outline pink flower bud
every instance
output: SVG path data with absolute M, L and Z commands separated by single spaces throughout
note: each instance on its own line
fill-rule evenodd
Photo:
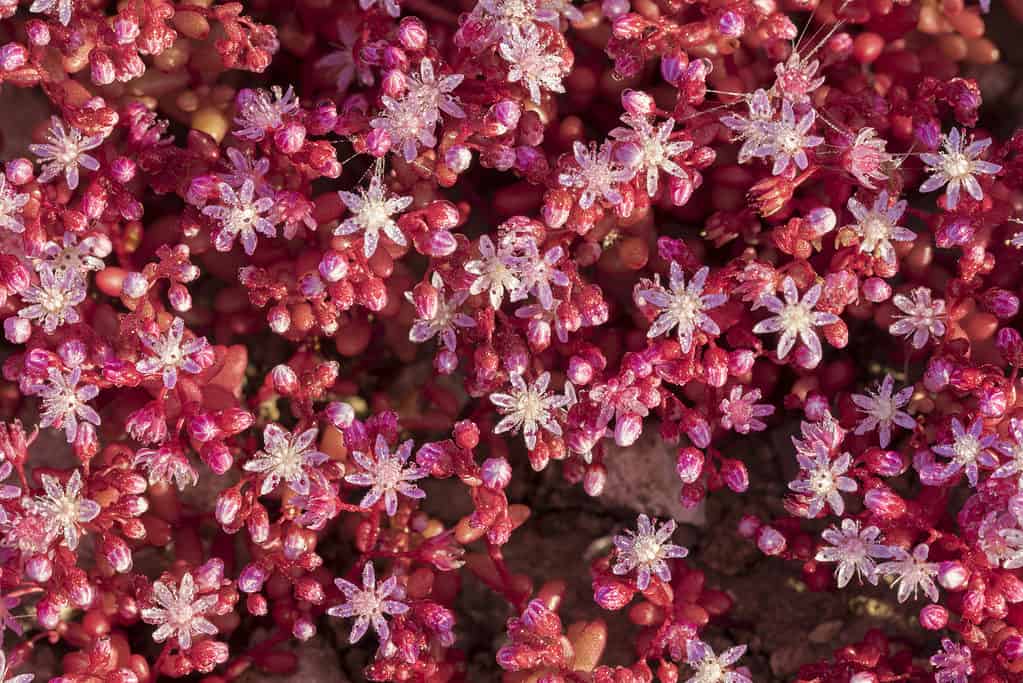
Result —
M 168 290 L 168 299 L 173 309 L 178 312 L 186 312 L 192 309 L 192 298 L 188 289 L 180 283 L 173 283 Z
M 583 488 L 585 493 L 592 497 L 597 497 L 601 495 L 606 485 L 608 476 L 606 467 L 601 464 L 592 464 L 587 467 L 583 477 Z
M 808 212 L 805 217 L 808 225 L 815 235 L 819 237 L 827 234 L 834 230 L 837 224 L 837 217 L 835 213 L 832 209 L 825 207 L 816 207 Z
M 239 575 L 237 582 L 238 589 L 245 593 L 255 593 L 260 591 L 269 576 L 267 570 L 257 563 L 253 563 L 246 566 Z
M 594 368 L 585 360 L 578 356 L 572 356 L 569 361 L 567 376 L 570 381 L 577 386 L 585 386 L 593 379 L 594 373 Z
M 377 158 L 382 158 L 387 155 L 391 148 L 393 143 L 391 136 L 387 131 L 381 128 L 372 129 L 367 135 L 366 140 L 367 151 L 373 156 Z
M 699 478 L 702 473 L 704 462 L 704 453 L 697 449 L 692 447 L 683 447 L 678 452 L 676 468 L 679 477 L 683 483 L 695 483 Z
M 870 510 L 883 519 L 890 520 L 896 519 L 904 515 L 906 511 L 906 502 L 893 491 L 881 484 L 867 491 L 864 497 L 864 505 Z
M 325 411 L 327 419 L 338 429 L 345 429 L 350 427 L 355 418 L 355 413 L 354 409 L 350 404 L 342 402 L 331 402 L 327 407 Z
M 253 541 L 258 544 L 263 543 L 269 538 L 270 530 L 270 526 L 268 514 L 265 508 L 260 505 L 256 505 L 252 509 L 246 521 L 246 527 Z
M 42 47 L 50 43 L 51 37 L 48 25 L 42 21 L 32 20 L 25 23 L 26 34 L 29 40 L 32 45 Z
M 35 606 L 36 620 L 43 629 L 48 630 L 56 629 L 60 623 L 60 616 L 63 609 L 53 600 L 48 596 L 41 599 Z
M 1023 657 L 1023 636 L 1013 635 L 1004 640 L 1000 648 L 1001 654 L 1010 661 L 1014 662 Z
M 133 562 L 132 553 L 130 549 L 123 539 L 117 536 L 109 535 L 103 537 L 101 545 L 101 552 L 104 558 L 117 573 L 125 573 L 131 570 Z
M 233 463 L 233 458 L 228 447 L 221 442 L 212 442 L 203 446 L 200 450 L 200 457 L 215 474 L 222 475 L 226 473 L 231 467 Z
M 731 376 L 736 377 L 742 376 L 752 371 L 756 357 L 753 351 L 746 349 L 739 349 L 729 353 L 728 362 L 728 372 Z
M 8 43 L 0 47 L 0 70 L 5 71 L 12 71 L 20 68 L 27 63 L 28 55 L 27 51 L 24 46 L 17 43 Z
M 744 538 L 751 539 L 755 537 L 762 524 L 758 518 L 752 515 L 744 515 L 740 520 L 737 530 L 740 536 Z
M 928 630 L 939 630 L 944 628 L 948 622 L 948 611 L 943 607 L 936 604 L 932 604 L 924 607 L 920 610 L 919 619 L 921 626 Z
M 291 395 L 298 391 L 299 387 L 299 380 L 297 375 L 290 366 L 284 364 L 280 364 L 271 369 L 271 376 L 276 393 L 287 396 Z
M 958 591 L 965 588 L 969 579 L 970 575 L 969 571 L 958 561 L 945 561 L 940 563 L 937 578 L 939 585 L 950 591 Z
M 1016 367 L 1023 365 L 1023 338 L 1018 331 L 1010 327 L 1006 327 L 999 330 L 996 336 L 996 346 L 999 352 L 1006 361 Z
M 656 109 L 656 104 L 652 96 L 645 92 L 640 90 L 636 90 L 626 89 L 622 94 L 621 98 L 622 106 L 629 114 L 635 117 L 648 117 L 652 115 Z
M 34 167 L 31 161 L 23 157 L 19 157 L 6 162 L 5 173 L 8 181 L 14 185 L 19 186 L 26 184 L 32 180 L 34 176 Z
M 454 145 L 445 152 L 444 161 L 445 165 L 455 173 L 459 174 L 467 171 L 472 162 L 472 153 L 470 149 L 464 145 Z
M 627 447 L 633 445 L 642 433 L 643 425 L 642 418 L 638 415 L 634 414 L 630 414 L 618 418 L 615 425 L 614 436 L 616 444 L 621 447 Z
M 22 344 L 28 341 L 31 335 L 32 329 L 31 323 L 28 319 L 17 316 L 12 316 L 4 319 L 4 331 L 5 337 L 11 344 Z
M 146 277 L 142 273 L 136 272 L 129 272 L 124 278 L 122 286 L 122 294 L 130 298 L 139 298 L 145 295 L 149 287 L 149 283 Z
M 781 554 L 786 548 L 787 542 L 784 536 L 774 528 L 769 526 L 763 526 L 758 529 L 756 539 L 758 548 L 766 555 L 773 556 Z
M 724 36 L 731 38 L 738 38 L 745 32 L 745 23 L 743 17 L 738 13 L 731 11 L 726 11 L 718 18 L 718 31 Z
M 418 51 L 422 50 L 426 47 L 429 35 L 426 27 L 421 20 L 415 17 L 404 17 L 399 24 L 397 34 L 398 40 L 402 47 L 410 51 Z
M 223 491 L 218 495 L 215 508 L 215 516 L 218 522 L 224 526 L 230 526 L 236 521 L 242 505 L 242 498 L 239 492 L 234 487 Z
M 948 360 L 940 357 L 936 358 L 932 357 L 924 373 L 923 382 L 926 389 L 933 393 L 939 392 L 948 385 L 955 368 L 953 364 Z
M 721 469 L 721 474 L 727 486 L 733 491 L 737 493 L 743 493 L 749 488 L 749 476 L 745 464 L 738 460 L 732 459 L 727 459 L 722 462 Z
M 53 568 L 52 562 L 46 556 L 40 555 L 35 555 L 28 560 L 25 564 L 25 572 L 27 577 L 31 580 L 40 583 L 45 583 L 49 581 L 52 576 Z
M 487 458 L 480 467 L 480 471 L 483 481 L 483 486 L 499 491 L 511 483 L 511 465 L 503 458 Z
M 511 130 L 517 127 L 522 114 L 522 110 L 519 104 L 512 100 L 502 100 L 494 105 L 490 111 L 496 121 L 504 130 L 503 132 Z
M 630 586 L 624 583 L 601 578 L 594 581 L 594 600 L 601 608 L 611 611 L 622 609 L 630 602 L 636 591 Z
M 893 477 L 901 475 L 908 469 L 909 463 L 899 452 L 872 448 L 867 451 L 865 455 L 866 464 L 871 473 L 884 477 Z
M 306 127 L 297 122 L 293 121 L 287 124 L 281 129 L 274 134 L 274 141 L 275 145 L 282 153 L 290 155 L 298 153 L 303 147 L 306 137 Z
M 985 292 L 980 298 L 980 303 L 983 308 L 997 317 L 1002 320 L 1008 320 L 1016 316 L 1019 311 L 1020 305 L 1020 301 L 1018 297 L 1010 291 L 999 288 L 991 288 Z
M 892 290 L 889 284 L 881 278 L 876 277 L 872 277 L 865 280 L 862 287 L 865 298 L 869 301 L 875 303 L 880 303 L 888 300 L 892 294 Z
M 90 71 L 90 77 L 93 83 L 97 85 L 111 85 L 116 79 L 116 74 L 114 64 L 111 58 L 104 52 L 98 49 L 94 49 L 89 53 Z
M 660 72 L 663 79 L 667 82 L 673 84 L 677 84 L 682 80 L 689 63 L 687 56 L 683 52 L 662 57 L 660 64 Z
M 302 555 L 308 551 L 308 543 L 304 534 L 300 528 L 291 528 L 285 536 L 283 545 L 285 557 L 290 561 L 295 561 Z
M 437 372 L 444 376 L 451 375 L 457 370 L 458 364 L 457 354 L 447 349 L 442 349 L 436 355 L 434 359 L 434 367 Z
M 603 0 L 601 6 L 601 10 L 604 16 L 611 20 L 613 20 L 629 12 L 631 8 L 629 0 Z
M 219 589 L 225 577 L 225 566 L 223 561 L 219 558 L 212 558 L 192 572 L 196 584 L 200 591 L 211 591 Z

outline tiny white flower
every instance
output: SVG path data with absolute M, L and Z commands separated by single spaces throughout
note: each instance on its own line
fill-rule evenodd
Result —
M 646 515 L 640 514 L 637 519 L 637 531 L 627 530 L 625 535 L 617 535 L 612 539 L 617 551 L 615 563 L 611 569 L 615 575 L 624 575 L 636 570 L 636 585 L 639 590 L 644 590 L 649 586 L 651 575 L 656 576 L 665 582 L 671 581 L 671 573 L 666 560 L 687 557 L 688 549 L 668 542 L 677 527 L 673 519 L 660 525 L 650 520 Z
M 616 154 L 619 158 L 645 176 L 645 191 L 650 198 L 657 194 L 660 172 L 664 172 L 678 178 L 687 178 L 685 171 L 673 160 L 693 147 L 693 142 L 686 140 L 671 140 L 676 120 L 670 119 L 656 126 L 645 117 L 636 117 L 626 113 L 620 119 L 629 127 L 619 127 L 612 130 L 608 135 L 623 145 Z
M 253 254 L 257 244 L 257 232 L 268 237 L 276 237 L 276 228 L 268 216 L 274 207 L 274 200 L 270 197 L 255 197 L 255 183 L 250 179 L 246 179 L 237 193 L 228 183 L 219 183 L 218 188 L 221 204 L 215 204 L 203 208 L 202 213 L 216 220 L 219 226 L 214 238 L 214 245 L 217 251 L 230 251 L 238 237 L 247 256 Z
M 390 637 L 390 630 L 386 615 L 401 615 L 408 611 L 409 607 L 403 600 L 405 596 L 404 589 L 399 585 L 395 576 L 391 576 L 378 586 L 376 582 L 375 572 L 372 563 L 367 562 L 362 571 L 362 587 L 340 578 L 335 579 L 335 583 L 345 596 L 345 602 L 327 609 L 327 613 L 332 616 L 342 618 L 356 617 L 348 641 L 353 644 L 361 640 L 371 624 L 381 643 L 386 643 Z
M 747 645 L 739 645 L 728 649 L 720 655 L 716 655 L 710 645 L 696 638 L 691 638 L 686 643 L 686 662 L 694 671 L 694 675 L 686 680 L 685 683 L 752 683 L 751 678 L 744 673 L 730 670 L 730 667 L 740 659 L 747 649 Z
M 0 229 L 5 229 L 13 233 L 21 233 L 25 230 L 20 214 L 23 207 L 28 203 L 30 196 L 26 193 L 17 193 L 12 187 L 8 186 L 6 176 L 0 172 Z
M 100 416 L 87 402 L 99 395 L 99 388 L 93 384 L 81 384 L 81 369 L 75 366 L 66 374 L 55 368 L 48 368 L 48 382 L 37 392 L 42 400 L 40 415 L 40 427 L 45 428 L 50 427 L 63 428 L 68 443 L 73 443 L 77 435 L 80 420 L 96 426 L 100 426 Z
M 573 153 L 577 166 L 568 168 L 559 174 L 558 179 L 560 185 L 581 190 L 578 203 L 581 208 L 590 209 L 599 198 L 611 205 L 618 205 L 622 200 L 622 195 L 617 186 L 632 179 L 636 170 L 625 168 L 614 161 L 612 157 L 613 146 L 606 142 L 598 148 L 593 142 L 588 146 L 577 140 L 573 145 Z
M 529 449 L 535 448 L 537 435 L 541 428 L 556 436 L 560 436 L 563 432 L 556 418 L 557 409 L 564 407 L 569 401 L 568 397 L 547 393 L 551 373 L 544 372 L 532 383 L 527 385 L 520 374 L 512 374 L 509 379 L 513 387 L 508 393 L 491 393 L 490 400 L 504 416 L 494 427 L 495 434 L 522 429 L 526 444 Z
M 499 45 L 499 55 L 510 64 L 507 80 L 513 83 L 520 83 L 530 94 L 531 100 L 537 104 L 541 104 L 543 90 L 559 93 L 566 92 L 562 80 L 564 73 L 564 64 L 560 55 L 546 52 L 551 40 L 539 28 L 536 24 L 531 22 L 522 26 L 514 25 L 507 27 L 504 39 Z
M 904 602 L 912 596 L 915 600 L 918 590 L 922 590 L 932 602 L 937 602 L 939 598 L 939 591 L 934 579 L 938 571 L 939 563 L 927 562 L 930 547 L 926 544 L 918 544 L 911 554 L 900 547 L 892 547 L 892 560 L 878 565 L 876 570 L 879 575 L 890 577 L 894 576 L 893 587 L 897 588 L 897 598 L 900 603 Z
M 176 636 L 180 650 L 189 650 L 192 646 L 193 635 L 215 635 L 218 631 L 217 627 L 203 616 L 218 603 L 218 596 L 214 594 L 196 598 L 195 581 L 190 573 L 186 573 L 182 576 L 178 589 L 158 581 L 153 584 L 153 595 L 158 607 L 144 608 L 141 613 L 142 618 L 146 623 L 159 626 L 153 634 L 154 642 L 161 642 Z
M 428 476 L 428 472 L 422 469 L 415 463 L 407 464 L 413 447 L 413 440 L 407 440 L 392 454 L 383 435 L 377 435 L 374 447 L 375 458 L 369 454 L 353 450 L 352 457 L 363 471 L 349 474 L 344 478 L 347 483 L 370 488 L 358 505 L 362 508 L 369 509 L 383 497 L 388 517 L 397 513 L 398 494 L 414 499 L 423 499 L 427 494 L 413 482 Z
M 840 528 L 833 526 L 822 532 L 822 537 L 830 546 L 821 547 L 814 558 L 820 562 L 837 562 L 835 577 L 839 588 L 846 586 L 854 575 L 876 585 L 878 578 L 875 571 L 876 567 L 874 560 L 891 557 L 892 552 L 889 547 L 880 543 L 881 532 L 876 526 L 869 526 L 861 530 L 859 521 L 847 518 L 842 520 Z
M 895 263 L 895 253 L 892 242 L 908 242 L 915 239 L 916 234 L 897 225 L 908 205 L 904 199 L 891 204 L 887 191 L 881 191 L 870 210 L 854 198 L 850 198 L 846 204 L 857 222 L 853 227 L 859 238 L 859 251 L 875 256 L 890 265 Z
M 479 258 L 466 262 L 463 269 L 476 277 L 470 286 L 469 293 L 475 296 L 486 291 L 491 308 L 499 309 L 507 292 L 514 292 L 522 286 L 517 274 L 522 267 L 521 259 L 511 254 L 511 250 L 502 245 L 496 247 L 488 235 L 482 235 L 478 241 Z
M 45 518 L 48 525 L 63 538 L 63 544 L 70 550 L 76 550 L 81 533 L 81 525 L 90 522 L 100 514 L 101 508 L 99 504 L 82 496 L 82 480 L 80 471 L 76 469 L 69 478 L 65 486 L 62 486 L 57 478 L 48 474 L 41 474 L 41 480 L 46 494 L 29 501 L 28 505 L 32 512 Z
M 789 489 L 810 499 L 806 516 L 812 519 L 824 511 L 826 506 L 830 507 L 833 513 L 840 516 L 844 511 L 844 501 L 840 492 L 852 492 L 858 489 L 855 479 L 845 476 L 853 461 L 850 453 L 843 453 L 832 462 L 828 450 L 819 443 L 815 449 L 815 457 L 811 458 L 801 453 L 797 454 L 797 459 L 802 470 L 799 478 L 789 483 Z
M 259 492 L 261 496 L 272 492 L 282 480 L 295 492 L 301 495 L 309 494 L 309 470 L 329 460 L 327 455 L 314 449 L 315 441 L 318 433 L 315 427 L 296 433 L 289 432 L 276 423 L 270 423 L 263 429 L 264 449 L 257 452 L 253 458 L 244 464 L 243 469 L 250 472 L 262 473 L 264 477 Z
M 86 297 L 86 287 L 80 273 L 66 270 L 58 273 L 46 263 L 39 268 L 39 283 L 31 285 L 27 290 L 21 293 L 21 298 L 27 306 L 19 311 L 19 316 L 34 321 L 41 326 L 44 332 L 51 334 L 58 328 L 66 324 L 79 322 L 80 316 L 76 308 Z
M 254 141 L 262 140 L 267 133 L 275 131 L 284 125 L 284 117 L 298 112 L 300 105 L 292 87 L 284 91 L 278 86 L 274 86 L 268 91 L 261 89 L 246 89 L 241 91 L 237 99 L 235 122 L 238 126 L 234 132 L 237 137 Z
M 168 389 L 173 389 L 176 385 L 179 370 L 192 374 L 197 374 L 203 369 L 196 357 L 209 346 L 204 336 L 184 341 L 184 320 L 175 317 L 164 335 L 153 335 L 140 331 L 139 336 L 146 349 L 152 354 L 144 357 L 136 363 L 136 370 L 145 375 L 161 374 L 164 386 Z
M 409 207 L 414 199 L 410 196 L 394 196 L 389 194 L 378 175 L 373 175 L 368 190 L 361 190 L 359 195 L 344 191 L 338 191 L 341 200 L 353 215 L 335 228 L 334 235 L 347 235 L 363 232 L 363 252 L 366 258 L 372 257 L 377 248 L 381 231 L 397 245 L 407 245 L 407 240 L 392 217 Z
M 958 204 L 961 188 L 965 188 L 968 194 L 976 200 L 983 200 L 983 191 L 975 176 L 979 174 L 994 175 L 1002 169 L 1000 165 L 980 160 L 978 158 L 992 142 L 991 138 L 976 140 L 964 148 L 965 138 L 957 128 L 952 128 L 948 135 L 943 138 L 941 152 L 920 154 L 922 159 L 932 174 L 920 187 L 920 191 L 924 193 L 930 192 L 947 185 L 946 194 L 948 207 L 953 210 Z
M 98 160 L 85 152 L 99 147 L 104 139 L 102 135 L 85 136 L 76 128 L 69 126 L 66 130 L 62 120 L 54 115 L 51 121 L 51 126 L 47 132 L 47 144 L 30 144 L 29 149 L 43 161 L 43 171 L 38 177 L 39 182 L 46 183 L 63 173 L 69 189 L 75 190 L 79 183 L 79 166 L 94 171 L 99 170 L 100 164 Z
M 912 346 L 917 349 L 923 348 L 931 336 L 938 338 L 945 334 L 946 328 L 944 321 L 946 313 L 944 299 L 932 299 L 931 290 L 925 287 L 917 287 L 910 292 L 909 297 L 897 293 L 893 298 L 893 304 L 903 313 L 894 315 L 895 322 L 888 328 L 891 335 L 910 337 Z
M 773 295 L 762 297 L 761 302 L 774 316 L 761 321 L 752 329 L 755 334 L 781 332 L 776 352 L 779 360 L 784 359 L 792 349 L 798 339 L 808 348 L 813 359 L 819 361 L 823 354 L 820 340 L 814 328 L 819 326 L 831 324 L 839 321 L 839 317 L 831 313 L 814 310 L 822 292 L 822 286 L 816 283 L 800 298 L 795 282 L 791 277 L 786 276 L 782 284 L 785 302 Z
M 886 374 L 878 390 L 867 394 L 853 394 L 851 399 L 865 416 L 857 425 L 855 433 L 859 435 L 878 429 L 880 447 L 886 448 L 890 443 L 893 424 L 910 430 L 915 429 L 916 423 L 909 414 L 899 409 L 908 403 L 915 389 L 912 385 L 904 388 L 893 396 L 894 382 L 890 374 Z
M 971 486 L 976 487 L 979 480 L 979 468 L 992 469 L 998 467 L 998 461 L 990 449 L 997 442 L 997 435 L 985 432 L 982 418 L 976 417 L 967 430 L 958 418 L 953 417 L 951 425 L 953 436 L 952 443 L 935 445 L 931 448 L 935 453 L 952 459 L 944 469 L 943 476 L 950 477 L 963 469 Z
M 677 327 L 677 337 L 684 353 L 690 351 L 696 331 L 701 330 L 711 336 L 720 334 L 720 328 L 706 312 L 724 304 L 729 297 L 724 294 L 704 294 L 703 290 L 709 273 L 709 267 L 700 268 L 687 285 L 681 265 L 673 260 L 670 266 L 669 288 L 656 287 L 640 291 L 639 295 L 646 303 L 659 309 L 660 313 L 648 330 L 647 337 L 652 338 L 658 337 Z

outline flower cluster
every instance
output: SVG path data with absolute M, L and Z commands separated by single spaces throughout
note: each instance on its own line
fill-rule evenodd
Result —
M 682 512 L 724 498 L 736 538 L 746 539 L 795 585 L 876 601 L 923 627 L 914 637 L 878 630 L 792 672 L 800 683 L 915 681 L 1009 683 L 1023 676 L 1023 340 L 1021 333 L 1023 132 L 1001 137 L 1009 82 L 984 21 L 989 3 L 612 0 L 361 0 L 274 2 L 167 0 L 0 0 L 0 86 L 22 90 L 46 115 L 21 126 L 22 111 L 0 115 L 6 157 L 0 168 L 0 574 L 0 683 L 26 683 L 50 668 L 59 683 L 142 683 L 164 677 L 226 683 L 262 672 L 305 675 L 302 651 L 339 633 L 361 680 L 443 682 L 494 680 L 571 683 L 750 683 L 779 665 L 749 624 L 729 616 L 735 596 L 706 582 L 716 531 L 681 528 Z M 614 495 L 586 552 L 523 565 L 535 508 L 577 518 Z M 473 601 L 481 589 L 502 616 L 486 639 Z M 662 507 L 635 493 L 648 485 L 669 491 Z M 601 617 L 576 604 L 587 582 Z M 635 637 L 605 658 L 609 633 Z M 1023 20 L 1023 2 L 1006 2 L 1000 16 Z M 647 459 L 667 466 L 636 486 Z

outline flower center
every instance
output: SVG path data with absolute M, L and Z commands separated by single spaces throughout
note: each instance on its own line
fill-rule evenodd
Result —
M 656 539 L 650 536 L 642 536 L 636 539 L 634 546 L 634 553 L 637 560 L 642 564 L 648 564 L 658 559 L 661 548 L 659 543 L 657 543 Z
M 950 178 L 961 178 L 970 174 L 972 165 L 969 159 L 966 155 L 957 152 L 948 155 L 945 160 L 943 170 Z

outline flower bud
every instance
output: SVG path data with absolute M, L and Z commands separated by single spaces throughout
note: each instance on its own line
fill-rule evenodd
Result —
M 223 491 L 218 495 L 215 508 L 215 517 L 221 526 L 228 526 L 233 525 L 237 518 L 242 506 L 242 499 L 241 495 L 236 488 L 231 488 Z
M 426 27 L 422 21 L 415 17 L 404 17 L 399 24 L 397 34 L 398 41 L 406 50 L 413 51 L 418 51 L 422 50 L 427 46 L 429 35 Z
M 878 516 L 886 520 L 896 519 L 906 514 L 906 502 L 887 486 L 879 485 L 866 492 L 864 499 L 864 505 Z
M 692 447 L 682 447 L 678 452 L 676 468 L 679 477 L 683 483 L 695 483 L 699 478 L 702 472 L 704 464 L 704 455 L 702 451 Z
M 942 606 L 935 604 L 924 606 L 919 612 L 919 621 L 922 627 L 928 630 L 939 630 L 944 628 L 948 622 L 948 611 Z
M 862 287 L 864 296 L 868 301 L 875 303 L 880 303 L 888 300 L 892 294 L 892 289 L 888 283 L 882 279 L 877 277 L 872 277 L 865 280 Z
M 611 611 L 622 609 L 630 602 L 636 591 L 629 585 L 618 581 L 601 578 L 594 581 L 594 600 L 601 608 Z
M 36 605 L 35 609 L 37 621 L 42 628 L 46 630 L 53 630 L 57 628 L 60 623 L 61 607 L 53 600 L 48 596 L 41 599 Z
M 325 411 L 326 416 L 330 423 L 339 429 L 345 429 L 350 427 L 355 418 L 355 413 L 354 409 L 350 404 L 342 402 L 331 402 L 327 407 Z
M 744 538 L 751 539 L 755 537 L 762 524 L 758 518 L 752 515 L 744 515 L 739 522 L 737 530 L 740 536 Z
M 1016 367 L 1023 366 L 1023 338 L 1018 331 L 1010 327 L 1006 327 L 999 330 L 996 336 L 996 347 L 1001 355 L 1007 362 Z
M 0 47 L 0 70 L 5 71 L 13 71 L 22 67 L 27 63 L 28 53 L 24 46 L 11 42 Z
M 117 536 L 108 535 L 103 537 L 101 544 L 101 552 L 104 558 L 117 573 L 125 573 L 131 570 L 133 562 L 132 552 L 124 540 Z
M 721 474 L 728 488 L 737 493 L 743 493 L 749 488 L 749 477 L 747 469 L 744 463 L 738 460 L 732 459 L 726 459 L 722 462 L 721 469 Z
M 723 13 L 718 20 L 718 31 L 724 36 L 731 38 L 739 38 L 745 32 L 745 23 L 743 17 L 739 14 L 730 10 Z
M 898 451 L 883 450 L 875 448 L 870 448 L 865 455 L 865 460 L 869 471 L 873 474 L 884 477 L 893 477 L 901 475 L 908 469 L 909 464 Z
M 1002 642 L 1000 649 L 1002 655 L 1012 663 L 1023 657 L 1023 636 L 1017 635 L 1011 635 Z
M 252 509 L 246 521 L 246 526 L 250 536 L 254 543 L 260 544 L 265 542 L 269 538 L 270 530 L 270 526 L 268 514 L 265 508 L 260 505 L 256 505 Z
M 660 63 L 660 72 L 663 79 L 670 84 L 678 84 L 683 78 L 689 63 L 687 56 L 680 52 L 680 53 L 663 56 Z
M 937 576 L 938 583 L 947 590 L 952 591 L 958 591 L 964 589 L 968 582 L 970 575 L 969 571 L 958 561 L 945 561 L 940 563 Z
M 646 91 L 626 89 L 622 94 L 621 98 L 622 106 L 631 116 L 639 118 L 646 118 L 652 116 L 656 109 L 656 104 L 651 96 Z
M 262 590 L 263 585 L 269 576 L 269 572 L 260 565 L 256 563 L 251 563 L 244 568 L 237 579 L 237 586 L 240 591 L 246 593 L 256 593 Z
M 28 560 L 25 564 L 25 572 L 27 577 L 31 580 L 40 583 L 45 583 L 49 581 L 52 576 L 53 566 L 49 558 L 43 555 L 35 555 Z
M 837 224 L 837 217 L 834 211 L 827 207 L 817 207 L 810 210 L 805 217 L 807 224 L 816 236 L 820 237 L 833 231 Z
M 366 135 L 366 143 L 367 151 L 373 156 L 377 158 L 382 158 L 387 155 L 391 148 L 393 143 L 391 136 L 384 128 L 374 128 Z
M 145 295 L 148 290 L 149 284 L 147 279 L 142 273 L 136 272 L 129 272 L 124 278 L 122 286 L 122 291 L 123 295 L 132 298 L 139 298 Z
M 637 440 L 642 432 L 643 425 L 641 416 L 634 414 L 628 414 L 617 419 L 614 432 L 614 436 L 616 444 L 621 447 L 627 447 L 633 445 Z
M 28 341 L 31 336 L 32 328 L 30 321 L 19 316 L 10 316 L 4 320 L 4 333 L 6 340 L 13 344 L 22 344 Z
M 606 467 L 601 464 L 592 464 L 587 467 L 583 477 L 583 488 L 585 493 L 592 497 L 597 497 L 601 495 L 606 485 L 608 476 Z
M 299 378 L 293 369 L 289 366 L 285 364 L 279 364 L 271 370 L 271 376 L 276 393 L 286 396 L 292 395 L 299 390 Z
M 211 591 L 219 589 L 225 578 L 225 568 L 224 561 L 219 558 L 212 558 L 197 568 L 192 573 L 196 584 L 200 591 Z
M 787 543 L 785 536 L 772 527 L 764 525 L 758 529 L 756 537 L 757 546 L 765 555 L 774 556 L 781 554 L 785 550 Z
M 274 142 L 276 147 L 283 153 L 289 155 L 298 153 L 301 149 L 305 142 L 307 132 L 305 126 L 295 120 L 288 123 L 274 134 Z
M 233 458 L 227 446 L 223 443 L 218 441 L 205 444 L 200 450 L 200 457 L 203 461 L 216 475 L 223 475 L 230 469 L 233 463 Z
M 440 375 L 445 376 L 453 374 L 457 370 L 458 362 L 457 354 L 447 349 L 441 349 L 434 358 L 434 368 Z
M 445 152 L 444 161 L 445 165 L 455 173 L 459 174 L 468 170 L 472 162 L 472 153 L 470 149 L 464 145 L 454 145 Z
M 458 422 L 454 425 L 453 432 L 455 443 L 461 448 L 468 450 L 472 450 L 478 446 L 480 437 L 480 431 L 478 425 L 474 422 L 470 420 L 463 420 Z
M 173 283 L 168 290 L 168 299 L 173 309 L 178 312 L 186 312 L 192 309 L 192 298 L 190 293 L 186 287 L 180 283 Z

